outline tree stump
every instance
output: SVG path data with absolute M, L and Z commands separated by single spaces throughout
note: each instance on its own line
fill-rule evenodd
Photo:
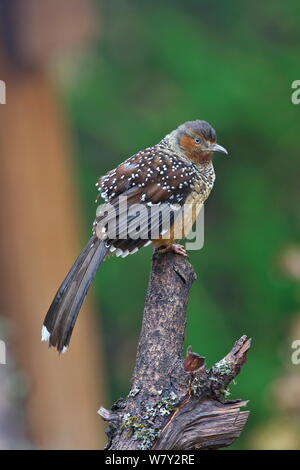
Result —
M 133 374 L 131 389 L 126 399 L 119 399 L 109 411 L 101 407 L 98 414 L 110 425 L 107 431 L 109 440 L 107 450 L 180 450 L 215 449 L 231 445 L 234 440 L 238 438 L 247 420 L 249 412 L 239 410 L 248 403 L 241 400 L 226 400 L 227 387 L 239 372 L 246 359 L 251 341 L 244 335 L 234 345 L 231 351 L 210 369 L 205 369 L 205 358 L 193 352 L 190 346 L 184 359 L 182 353 L 186 322 L 186 309 L 189 291 L 196 276 L 191 264 L 184 257 L 170 253 L 161 255 L 156 250 L 153 257 L 152 268 L 145 304 L 142 327 L 138 347 L 136 363 Z

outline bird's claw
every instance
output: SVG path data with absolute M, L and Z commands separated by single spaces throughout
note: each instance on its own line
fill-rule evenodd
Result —
M 188 256 L 185 249 L 182 245 L 178 244 L 171 244 L 164 248 L 162 248 L 157 250 L 155 254 L 160 255 L 171 252 L 185 257 L 189 257 Z

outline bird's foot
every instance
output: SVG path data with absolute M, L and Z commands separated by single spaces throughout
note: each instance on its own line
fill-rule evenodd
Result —
M 160 255 L 163 254 L 171 252 L 185 257 L 189 257 L 188 256 L 185 249 L 182 245 L 173 243 L 164 248 L 161 248 L 156 251 L 156 254 Z

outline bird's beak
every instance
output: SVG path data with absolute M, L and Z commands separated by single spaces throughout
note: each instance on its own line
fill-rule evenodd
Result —
M 221 152 L 227 154 L 228 154 L 228 152 L 225 148 L 220 145 L 216 143 L 215 143 L 211 145 L 210 145 L 209 149 L 211 150 L 209 151 L 216 152 Z

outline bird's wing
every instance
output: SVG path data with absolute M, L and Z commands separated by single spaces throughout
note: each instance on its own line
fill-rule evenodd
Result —
M 179 214 L 190 192 L 197 174 L 194 165 L 168 153 L 158 146 L 142 151 L 131 157 L 99 180 L 98 187 L 100 195 L 105 199 L 106 203 L 98 209 L 96 219 L 94 223 L 94 229 L 99 238 L 105 238 L 110 246 L 112 251 L 116 249 L 116 254 L 125 256 L 150 243 L 154 238 L 158 238 L 164 234 Z

